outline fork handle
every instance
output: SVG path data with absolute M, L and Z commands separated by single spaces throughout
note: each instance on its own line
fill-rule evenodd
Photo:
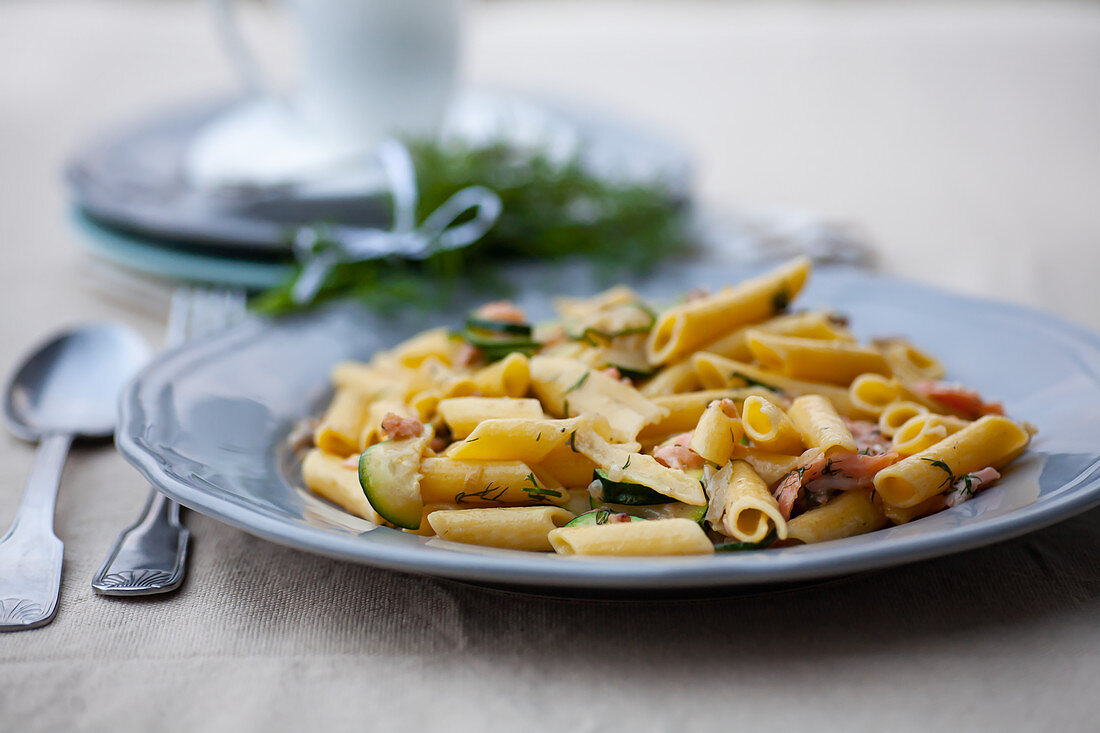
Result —
M 102 595 L 123 596 L 149 595 L 169 592 L 179 587 L 184 578 L 189 537 L 189 531 L 180 523 L 180 506 L 154 489 L 150 493 L 142 514 L 135 524 L 121 533 L 106 561 L 91 581 L 94 592 Z

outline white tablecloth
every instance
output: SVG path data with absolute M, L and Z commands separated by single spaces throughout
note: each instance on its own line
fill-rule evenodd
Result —
M 136 515 L 147 489 L 111 449 L 79 448 L 70 459 L 58 508 L 57 531 L 66 544 L 66 566 L 59 618 L 42 630 L 0 637 L 0 728 L 7 730 L 280 730 L 329 728 L 467 730 L 1094 730 L 1100 710 L 1100 512 L 1093 512 L 1021 539 L 935 561 L 800 589 L 699 601 L 596 602 L 528 597 L 380 571 L 301 554 L 191 514 L 192 566 L 186 585 L 173 597 L 134 601 L 93 597 L 88 582 L 118 530 Z M 1045 307 L 1094 327 L 1100 326 L 1100 206 L 1100 7 L 1083 3 L 828 3 L 604 2 L 495 2 L 471 7 L 465 65 L 467 79 L 586 100 L 648 122 L 686 140 L 699 158 L 700 191 L 710 203 L 796 206 L 863 223 L 881 250 L 884 269 L 951 288 Z M 232 79 L 199 3 L 82 1 L 0 3 L 0 308 L 0 364 L 9 369 L 27 347 L 61 323 L 104 317 L 124 319 L 158 341 L 165 314 L 112 294 L 74 244 L 58 170 L 66 154 L 89 133 L 165 103 L 230 87 Z M 5 436 L 0 439 L 0 525 L 10 520 L 31 461 L 31 448 Z M 261 13 L 255 31 L 261 40 L 273 35 Z

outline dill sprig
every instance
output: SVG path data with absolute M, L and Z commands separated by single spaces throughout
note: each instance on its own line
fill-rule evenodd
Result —
M 496 192 L 504 205 L 498 221 L 482 239 L 462 249 L 440 252 L 419 262 L 387 258 L 335 265 L 327 276 L 311 306 L 336 298 L 353 297 L 376 309 L 385 311 L 412 304 L 433 307 L 448 303 L 460 283 L 472 284 L 482 292 L 506 293 L 508 289 L 499 274 L 499 266 L 508 261 L 586 259 L 607 275 L 625 271 L 645 272 L 664 258 L 689 251 L 694 247 L 686 206 L 663 184 L 617 184 L 588 173 L 578 157 L 558 163 L 542 152 L 525 150 L 502 142 L 478 148 L 419 140 L 406 142 L 417 174 L 419 193 L 417 222 L 427 216 L 457 191 L 471 185 L 483 185 Z M 262 294 L 252 303 L 261 313 L 276 314 L 303 309 L 289 297 L 296 273 L 289 281 Z M 319 226 L 321 240 L 332 236 Z

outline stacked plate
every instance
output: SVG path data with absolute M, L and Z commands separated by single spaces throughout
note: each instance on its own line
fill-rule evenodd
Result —
M 263 288 L 284 280 L 291 266 L 290 236 L 298 227 L 322 221 L 369 227 L 387 227 L 390 213 L 381 173 L 367 160 L 320 177 L 317 173 L 275 184 L 202 185 L 196 179 L 191 162 L 197 143 L 206 131 L 248 102 L 234 98 L 200 101 L 173 108 L 94 140 L 76 154 L 66 170 L 76 209 L 74 222 L 86 247 L 101 258 L 139 272 L 176 279 Z M 680 147 L 663 138 L 603 116 L 559 104 L 513 94 L 467 91 L 457 97 L 441 135 L 474 143 L 505 133 L 505 139 L 520 145 L 538 146 L 562 157 L 577 155 L 592 172 L 608 179 L 634 183 L 661 180 L 687 201 L 690 197 L 691 169 L 688 156 Z

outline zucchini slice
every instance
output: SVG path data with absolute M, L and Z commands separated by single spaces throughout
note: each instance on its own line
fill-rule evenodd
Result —
M 498 321 L 469 317 L 466 321 L 466 329 L 472 332 L 486 332 L 531 338 L 532 333 L 532 325 L 525 323 L 521 323 Z
M 669 503 L 669 497 L 641 484 L 610 480 L 603 469 L 594 469 L 593 480 L 599 482 L 601 486 L 599 498 L 604 503 L 628 505 L 632 506 L 662 504 Z
M 776 541 L 777 535 L 773 530 L 765 539 L 758 543 L 732 541 L 720 543 L 715 546 L 715 552 L 734 552 L 760 550 L 767 548 Z
M 626 513 L 646 520 L 677 518 L 686 518 L 701 525 L 706 515 L 707 505 L 697 506 L 689 505 L 678 502 L 641 506 L 635 506 L 602 502 L 593 497 L 589 502 L 593 509 L 605 509 L 617 513 Z
M 359 462 L 359 480 L 367 500 L 380 516 L 397 526 L 409 529 L 419 529 L 422 520 L 423 504 L 420 492 L 420 464 L 423 451 L 431 437 L 431 431 L 426 429 L 422 437 L 394 441 L 390 440 L 370 446 L 361 454 Z
M 563 526 L 569 527 L 588 526 L 606 524 L 614 514 L 626 514 L 606 508 L 600 508 L 579 515 Z M 630 522 L 646 521 L 644 518 L 627 514 Z

